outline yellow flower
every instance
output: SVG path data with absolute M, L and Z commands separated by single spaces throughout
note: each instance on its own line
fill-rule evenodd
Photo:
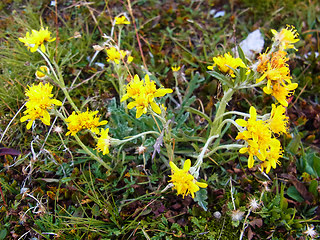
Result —
M 140 80 L 140 79 L 136 74 L 133 80 L 126 87 L 126 94 L 121 98 L 121 102 L 124 101 L 130 97 L 134 99 L 134 101 L 129 103 L 127 107 L 130 109 L 136 107 L 137 111 L 136 114 L 136 118 L 140 118 L 142 114 L 146 114 L 149 105 L 154 112 L 161 115 L 161 110 L 159 106 L 155 103 L 154 99 L 157 97 L 161 97 L 168 93 L 172 93 L 172 89 L 164 88 L 157 88 L 155 82 L 150 80 L 149 76 L 145 75 L 144 81 Z
M 146 114 L 147 113 L 147 109 L 149 105 L 149 103 L 148 99 L 144 93 L 140 94 L 135 98 L 135 101 L 129 103 L 127 106 L 128 109 L 132 109 L 132 108 L 136 107 L 136 118 L 140 118 L 142 114 Z
M 262 89 L 266 94 L 270 94 L 276 98 L 283 106 L 288 107 L 287 98 L 294 92 L 293 90 L 297 88 L 298 84 L 291 82 L 290 70 L 286 62 L 289 60 L 286 56 L 287 53 L 281 50 L 273 53 L 271 59 L 265 54 L 262 54 L 259 58 L 259 64 L 257 68 L 257 71 L 264 74 L 260 78 L 256 79 L 257 84 L 263 80 L 263 79 L 267 78 L 267 85 Z
M 265 93 L 270 94 L 276 98 L 279 102 L 281 104 L 286 107 L 288 106 L 287 98 L 291 96 L 296 88 L 298 87 L 298 84 L 296 83 L 290 83 L 286 85 L 285 84 L 277 83 L 272 86 L 272 90 L 269 91 L 266 87 L 263 90 Z
M 127 20 L 125 16 L 120 16 L 122 17 L 115 17 L 115 24 L 118 25 L 126 24 L 130 24 L 130 21 Z
M 108 123 L 108 121 L 106 120 L 99 122 L 99 118 L 95 115 L 99 112 L 97 111 L 89 111 L 88 108 L 86 112 L 84 112 L 78 113 L 74 112 L 65 120 L 68 124 L 68 130 L 69 130 L 66 134 L 67 137 L 70 133 L 73 137 L 78 132 L 84 129 L 88 129 L 97 134 L 99 133 L 99 129 L 97 127 Z
M 116 47 L 111 47 L 106 50 L 107 51 L 107 55 L 108 55 L 107 59 L 108 63 L 110 61 L 116 62 L 114 63 L 119 64 L 121 59 L 122 61 L 126 55 L 126 53 L 124 50 L 120 50 L 120 51 L 115 48 Z
M 44 66 L 41 66 L 40 65 L 39 70 L 37 70 L 35 74 L 37 78 L 41 80 L 45 78 L 46 76 L 46 74 L 50 73 L 49 68 L 47 66 L 43 65 Z
M 178 72 L 179 71 L 181 67 L 179 66 L 172 66 L 171 68 L 173 72 Z
M 294 47 L 293 43 L 295 43 L 299 41 L 298 37 L 299 35 L 296 30 L 294 26 L 286 25 L 288 26 L 284 29 L 283 29 L 278 33 L 276 30 L 272 29 L 271 32 L 272 32 L 274 36 L 274 40 L 277 42 L 279 42 L 280 48 L 281 49 L 289 49 L 294 48 L 292 49 L 298 50 Z
M 133 80 L 131 80 L 129 84 L 126 85 L 126 94 L 121 98 L 121 102 L 126 100 L 131 97 L 131 98 L 135 99 L 143 92 L 144 84 L 143 80 L 140 80 L 139 76 L 137 75 L 135 75 Z
M 285 114 L 286 110 L 282 105 L 279 105 L 277 108 L 275 104 L 272 104 L 272 107 L 271 116 L 269 120 L 269 124 L 271 131 L 278 134 L 282 132 L 285 133 L 287 133 L 288 118 Z
M 96 139 L 98 139 L 97 147 L 95 148 L 99 151 L 102 151 L 103 156 L 104 155 L 109 153 L 110 141 L 110 136 L 108 135 L 109 129 L 109 128 L 105 129 L 101 129 L 100 134 L 99 132 L 100 137 Z
M 224 73 L 228 73 L 233 77 L 235 77 L 233 69 L 235 69 L 239 67 L 246 68 L 247 68 L 244 63 L 240 58 L 234 58 L 229 54 L 231 53 L 225 53 L 224 56 L 213 57 L 214 64 L 213 65 L 213 66 L 210 66 L 206 67 L 210 70 L 213 70 L 214 66 L 215 66 L 217 65 L 220 71 Z
M 20 121 L 23 122 L 27 120 L 30 120 L 28 124 L 27 125 L 27 129 L 30 129 L 34 121 L 34 120 L 39 119 L 46 125 L 50 125 L 50 116 L 47 110 L 51 109 L 53 104 L 54 105 L 61 106 L 62 104 L 59 100 L 55 99 L 52 99 L 53 95 L 51 92 L 52 92 L 53 86 L 48 83 L 44 85 L 40 82 L 38 85 L 34 85 L 34 84 L 27 90 L 25 94 L 28 98 L 26 105 L 27 110 L 23 113 L 26 115 L 22 117 Z
M 41 29 L 39 31 L 35 30 L 32 30 L 31 36 L 29 32 L 27 32 L 25 37 L 23 38 L 19 38 L 19 41 L 23 42 L 28 48 L 31 52 L 35 52 L 38 48 L 40 45 L 40 50 L 44 53 L 46 49 L 44 45 L 44 42 L 50 42 L 55 41 L 56 38 L 51 38 L 51 32 L 47 29 L 49 28 L 44 29 L 42 26 Z
M 237 134 L 236 140 L 242 139 L 246 141 L 247 146 L 240 149 L 239 151 L 242 155 L 247 152 L 249 153 L 248 164 L 248 168 L 252 168 L 254 164 L 254 157 L 257 157 L 261 161 L 265 161 L 270 160 L 267 158 L 272 156 L 269 153 L 270 147 L 273 143 L 272 133 L 269 125 L 264 121 L 255 119 L 257 118 L 256 110 L 252 105 L 249 110 L 250 118 L 246 121 L 242 119 L 237 119 L 236 122 L 239 125 L 247 129 Z
M 194 178 L 189 172 L 191 165 L 191 160 L 187 159 L 184 164 L 183 169 L 179 169 L 171 160 L 170 163 L 169 162 L 172 172 L 171 179 L 172 180 L 168 181 L 173 183 L 174 187 L 177 191 L 177 195 L 182 194 L 184 199 L 185 195 L 191 194 L 192 198 L 194 198 L 194 193 L 200 190 L 200 188 L 198 187 L 205 188 L 208 186 L 206 183 L 201 182 L 197 182 Z
M 166 88 L 161 88 L 157 89 L 154 81 L 150 81 L 150 79 L 148 75 L 145 75 L 145 79 L 144 77 L 145 83 L 145 92 L 147 96 L 148 97 L 150 102 L 156 97 L 161 97 L 167 94 L 168 93 L 172 93 L 173 91 L 172 89 Z
M 267 160 L 263 161 L 261 164 L 261 170 L 262 172 L 265 168 L 266 169 L 266 173 L 269 173 L 271 167 L 275 169 L 276 168 L 276 164 L 280 165 L 280 161 L 278 159 L 283 156 L 282 154 L 282 150 L 280 141 L 274 138 L 272 138 L 271 142 L 270 140 L 269 148 L 267 154 Z

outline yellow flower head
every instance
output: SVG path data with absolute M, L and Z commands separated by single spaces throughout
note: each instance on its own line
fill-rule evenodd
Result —
M 282 145 L 278 146 L 278 140 L 272 137 L 272 130 L 275 129 L 276 131 L 280 130 L 272 126 L 272 128 L 270 124 L 273 119 L 272 125 L 273 124 L 280 121 L 280 117 L 278 112 L 276 114 L 276 108 L 271 114 L 272 119 L 268 122 L 260 120 L 257 120 L 257 113 L 255 107 L 250 107 L 250 118 L 246 121 L 242 119 L 237 119 L 236 122 L 239 125 L 246 128 L 246 130 L 238 133 L 236 138 L 237 140 L 241 139 L 246 141 L 246 146 L 240 149 L 239 152 L 242 154 L 248 152 L 249 156 L 248 161 L 248 168 L 252 168 L 254 164 L 254 158 L 257 157 L 262 162 L 262 172 L 265 167 L 269 171 L 271 166 L 275 168 L 275 164 L 281 156 L 281 146 Z M 284 118 L 281 118 L 282 121 L 281 124 L 284 125 Z M 281 112 L 280 107 L 278 111 Z
M 126 94 L 121 98 L 121 102 L 126 100 L 131 97 L 131 98 L 135 99 L 143 92 L 144 84 L 143 80 L 140 80 L 139 76 L 137 75 L 135 75 L 133 79 L 133 81 L 132 79 L 128 85 L 127 83 L 126 90 Z
M 273 52 L 271 59 L 270 59 L 264 54 L 262 54 L 259 58 L 259 64 L 257 68 L 257 71 L 264 74 L 259 78 L 255 80 L 258 84 L 260 82 L 264 79 L 267 78 L 268 82 L 267 83 L 267 88 L 269 88 L 272 83 L 272 81 L 282 81 L 289 82 L 291 81 L 290 72 L 288 65 L 286 62 L 290 59 L 286 57 L 287 52 L 282 51 L 280 50 L 274 53 Z
M 294 92 L 294 91 L 298 86 L 298 84 L 289 82 L 291 83 L 286 84 L 278 82 L 276 82 L 273 86 L 272 84 L 272 88 L 268 89 L 267 87 L 264 87 L 263 90 L 266 94 L 270 94 L 275 97 L 276 100 L 280 102 L 279 103 L 285 107 L 289 106 L 288 105 L 288 103 L 287 98 L 291 96 Z
M 98 111 L 89 111 L 88 108 L 86 112 L 84 112 L 78 113 L 74 112 L 65 120 L 68 124 L 68 129 L 69 131 L 65 134 L 67 135 L 71 134 L 73 137 L 78 132 L 84 129 L 88 129 L 97 134 L 99 133 L 99 132 L 98 126 L 104 125 L 108 123 L 108 121 L 106 120 L 100 122 L 99 119 L 96 115 L 97 115 Z
M 279 42 L 279 46 L 281 50 L 289 49 L 294 48 L 292 49 L 298 50 L 294 47 L 293 43 L 295 43 L 299 41 L 298 37 L 299 35 L 296 30 L 294 26 L 286 25 L 288 26 L 284 29 L 283 29 L 278 33 L 276 30 L 272 29 L 271 32 L 272 32 L 274 36 L 274 40 L 277 42 Z
M 178 72 L 179 71 L 181 67 L 179 66 L 172 66 L 171 68 L 173 72 Z
M 288 120 L 289 118 L 285 115 L 286 111 L 286 109 L 281 105 L 277 106 L 277 108 L 275 104 L 272 104 L 272 107 L 271 116 L 268 122 L 269 122 L 270 129 L 275 133 L 277 134 L 282 133 L 287 133 L 288 124 Z
M 119 17 L 115 17 L 115 24 L 118 25 L 126 24 L 130 24 L 130 21 L 127 20 L 125 16 L 121 16 Z
M 61 106 L 62 104 L 59 100 L 55 99 L 52 99 L 53 95 L 51 92 L 52 92 L 53 86 L 48 83 L 47 82 L 44 86 L 41 82 L 37 85 L 33 84 L 30 88 L 30 85 L 25 94 L 28 98 L 27 102 L 26 103 L 27 110 L 23 113 L 26 115 L 21 118 L 21 122 L 23 122 L 27 120 L 31 120 L 27 125 L 27 129 L 30 129 L 34 120 L 39 119 L 46 125 L 50 125 L 50 116 L 47 110 L 51 109 L 53 104 L 54 105 Z
M 213 66 L 210 66 L 206 67 L 210 70 L 213 70 L 214 66 L 215 66 L 217 65 L 220 71 L 224 73 L 228 73 L 233 77 L 235 77 L 233 69 L 235 69 L 239 67 L 246 68 L 247 68 L 243 61 L 239 58 L 233 58 L 230 53 L 225 53 L 224 56 L 213 57 L 214 64 L 213 65 Z
M 142 114 L 146 114 L 148 109 L 149 103 L 147 96 L 146 97 L 145 93 L 142 93 L 137 96 L 134 101 L 129 103 L 127 106 L 128 109 L 132 109 L 132 108 L 136 107 L 136 118 L 140 118 Z
M 108 135 L 109 129 L 109 128 L 105 129 L 101 129 L 100 134 L 99 132 L 100 137 L 96 139 L 98 139 L 97 147 L 95 148 L 99 151 L 102 151 L 103 156 L 104 155 L 109 153 L 110 141 L 110 136 Z
M 107 59 L 108 63 L 110 61 L 116 62 L 114 63 L 119 64 L 121 59 L 122 61 L 126 55 L 126 53 L 124 50 L 120 50 L 120 51 L 115 48 L 115 47 L 111 47 L 106 50 L 107 52 Z
M 203 188 L 207 188 L 207 184 L 202 182 L 197 182 L 194 178 L 189 172 L 191 165 L 191 160 L 187 159 L 184 164 L 183 169 L 179 169 L 171 160 L 170 163 L 169 162 L 172 172 L 171 179 L 172 180 L 168 181 L 173 183 L 174 187 L 177 191 L 177 195 L 182 194 L 184 199 L 185 195 L 191 194 L 192 198 L 194 198 L 194 193 L 200 190 L 199 186 L 200 187 Z
M 37 78 L 41 80 L 45 78 L 46 78 L 47 75 L 46 74 L 50 73 L 50 71 L 48 67 L 44 65 L 42 66 L 41 67 L 40 65 L 39 70 L 37 70 L 35 74 Z
M 35 52 L 38 48 L 40 45 L 40 50 L 44 53 L 46 49 L 44 43 L 46 42 L 50 42 L 55 41 L 56 38 L 51 38 L 51 32 L 47 29 L 49 28 L 44 29 L 42 26 L 41 29 L 39 31 L 35 30 L 32 30 L 31 36 L 29 32 L 27 32 L 25 37 L 23 38 L 19 38 L 19 41 L 23 42 L 28 48 L 31 52 Z
M 135 74 L 133 81 L 129 83 L 126 87 L 126 93 L 121 99 L 121 101 L 124 101 L 130 97 L 134 99 L 134 101 L 129 103 L 127 107 L 130 109 L 136 107 L 137 111 L 136 114 L 136 118 L 140 118 L 142 114 L 146 114 L 149 105 L 154 112 L 161 115 L 161 108 L 153 101 L 157 97 L 162 97 L 168 93 L 172 93 L 172 89 L 164 88 L 157 88 L 155 82 L 151 80 L 148 75 L 145 75 L 144 81 L 140 80 L 140 78 Z
M 267 160 L 266 160 L 261 163 L 261 170 L 262 172 L 265 168 L 266 169 L 266 173 L 269 173 L 271 167 L 275 169 L 276 168 L 276 164 L 280 165 L 280 161 L 278 159 L 282 157 L 282 150 L 280 141 L 278 139 L 272 138 L 271 142 L 270 140 L 269 148 L 267 154 Z

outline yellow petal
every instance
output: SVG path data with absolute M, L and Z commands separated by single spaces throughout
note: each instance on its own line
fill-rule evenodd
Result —
M 42 52 L 45 52 L 46 49 L 44 44 L 41 44 L 40 48 Z
M 174 161 L 170 161 L 169 164 L 171 168 L 174 172 L 176 172 L 180 170 L 173 162 Z
M 252 168 L 254 164 L 254 161 L 253 156 L 254 155 L 250 154 L 248 160 L 248 168 Z
M 191 166 L 191 161 L 192 160 L 188 159 L 184 162 L 183 170 L 185 171 L 189 171 L 189 170 Z
M 246 121 L 243 119 L 237 119 L 235 122 L 239 125 L 243 127 L 246 127 L 247 125 L 247 121 Z
M 154 101 L 150 102 L 151 107 L 154 112 L 158 114 L 161 114 L 161 110 L 159 106 L 154 102 L 152 102 Z
M 246 147 L 244 147 L 240 149 L 239 152 L 239 153 L 243 154 L 247 152 L 248 150 L 248 148 Z
M 205 188 L 209 185 L 207 183 L 201 182 L 196 182 L 196 186 L 197 185 L 202 188 Z
M 135 107 L 136 106 L 136 102 L 130 102 L 127 106 L 128 109 L 131 109 Z
M 41 120 L 45 125 L 50 125 L 50 114 L 46 111 L 43 112 L 43 118 L 42 116 Z
M 35 120 L 30 120 L 27 125 L 26 128 L 29 130 L 31 127 L 34 121 Z
M 144 111 L 143 108 L 138 108 L 136 112 L 136 117 L 137 119 L 140 118 Z

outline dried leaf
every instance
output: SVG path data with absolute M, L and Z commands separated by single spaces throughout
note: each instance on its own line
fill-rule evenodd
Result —
M 9 148 L 0 148 L 0 156 L 9 155 L 13 156 L 17 156 L 21 154 L 21 152 L 15 149 Z

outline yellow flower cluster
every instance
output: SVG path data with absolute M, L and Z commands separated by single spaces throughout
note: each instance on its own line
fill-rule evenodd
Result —
M 194 193 L 200 190 L 200 188 L 198 187 L 205 188 L 208 186 L 206 183 L 201 182 L 197 182 L 194 178 L 189 172 L 191 166 L 191 162 L 188 158 L 183 165 L 183 169 L 179 169 L 171 160 L 170 163 L 169 162 L 172 172 L 171 178 L 170 182 L 172 182 L 174 186 L 173 188 L 177 190 L 177 195 L 182 194 L 184 199 L 185 195 L 191 194 L 192 198 L 194 198 Z
M 96 116 L 98 112 L 99 111 L 89 111 L 88 108 L 86 112 L 77 113 L 73 111 L 71 115 L 65 120 L 68 124 L 68 129 L 69 131 L 65 134 L 67 135 L 71 134 L 73 137 L 78 132 L 84 129 L 88 129 L 97 134 L 99 133 L 98 125 L 99 126 L 104 125 L 108 123 L 107 119 L 100 122 L 99 121 L 99 117 Z
M 211 66 L 206 67 L 210 70 L 214 70 L 212 69 L 216 66 L 218 66 L 219 70 L 224 73 L 229 73 L 232 77 L 236 77 L 235 76 L 233 69 L 235 69 L 239 67 L 246 68 L 247 68 L 243 61 L 239 58 L 236 58 L 232 57 L 230 53 L 225 53 L 224 56 L 213 57 L 214 64 Z
M 280 163 L 278 159 L 282 156 L 282 150 L 280 142 L 275 136 L 275 134 L 286 133 L 287 131 L 288 118 L 285 114 L 286 109 L 282 105 L 277 106 L 273 104 L 270 119 L 265 121 L 261 120 L 257 120 L 257 115 L 256 110 L 252 105 L 249 110 L 250 118 L 246 121 L 242 119 L 237 119 L 236 122 L 239 126 L 245 127 L 246 130 L 239 132 L 236 138 L 237 140 L 241 139 L 246 141 L 247 146 L 240 149 L 239 152 L 242 154 L 248 152 L 249 156 L 248 161 L 248 167 L 252 168 L 254 164 L 254 157 L 258 158 L 261 162 L 261 172 L 265 169 L 268 174 L 271 168 L 276 168 L 276 164 Z
M 45 47 L 44 42 L 51 42 L 55 40 L 57 38 L 51 38 L 51 32 L 47 29 L 49 28 L 44 29 L 42 26 L 41 29 L 39 31 L 35 30 L 32 30 L 31 33 L 27 32 L 25 37 L 21 38 L 19 38 L 19 41 L 23 42 L 28 48 L 31 52 L 35 52 L 38 48 L 40 46 L 41 51 L 44 52 L 45 52 L 46 48 Z
M 157 89 L 154 81 L 151 81 L 148 75 L 145 75 L 144 81 L 140 79 L 138 75 L 135 75 L 133 80 L 126 86 L 126 94 L 121 98 L 121 102 L 133 97 L 134 101 L 129 103 L 127 107 L 130 109 L 136 107 L 137 111 L 136 112 L 136 118 L 140 118 L 142 114 L 146 114 L 149 104 L 152 110 L 157 114 L 161 114 L 161 108 L 153 101 L 157 97 L 161 97 L 168 93 L 173 93 L 172 89 L 164 88 Z
M 285 56 L 288 54 L 284 51 L 280 50 L 272 54 L 270 58 L 268 54 L 262 54 L 259 58 L 259 64 L 257 68 L 258 72 L 262 73 L 262 76 L 255 81 L 258 83 L 262 81 L 262 80 L 267 79 L 267 85 L 262 89 L 266 94 L 270 94 L 275 97 L 276 100 L 281 104 L 286 107 L 288 106 L 287 98 L 292 95 L 295 90 L 299 84 L 291 82 L 290 70 L 287 63 L 286 63 L 289 59 Z
M 115 17 L 115 24 L 117 25 L 130 24 L 130 21 L 127 20 L 125 16 L 121 16 L 119 17 Z
M 127 60 L 126 61 L 128 64 L 132 62 L 133 58 L 132 56 L 125 51 L 123 50 L 119 50 L 115 47 L 111 47 L 107 49 L 106 48 L 107 56 L 107 62 L 109 62 L 111 61 L 119 65 L 120 61 L 124 61 L 126 56 L 127 56 Z
M 99 132 L 100 137 L 96 139 L 98 140 L 98 141 L 96 149 L 99 151 L 102 151 L 103 156 L 104 155 L 109 153 L 109 150 L 111 139 L 109 135 L 108 136 L 109 128 L 105 129 L 101 129 L 100 134 Z
M 53 95 L 52 93 L 53 86 L 48 83 L 47 82 L 44 86 L 41 82 L 37 85 L 33 85 L 27 90 L 25 94 L 28 98 L 26 105 L 27 110 L 23 112 L 26 115 L 22 117 L 20 121 L 22 122 L 30 120 L 27 125 L 27 129 L 30 129 L 33 123 L 36 119 L 40 119 L 45 125 L 50 125 L 50 116 L 48 110 L 52 108 L 52 104 L 53 105 L 61 106 L 62 104 L 58 99 L 52 99 Z

